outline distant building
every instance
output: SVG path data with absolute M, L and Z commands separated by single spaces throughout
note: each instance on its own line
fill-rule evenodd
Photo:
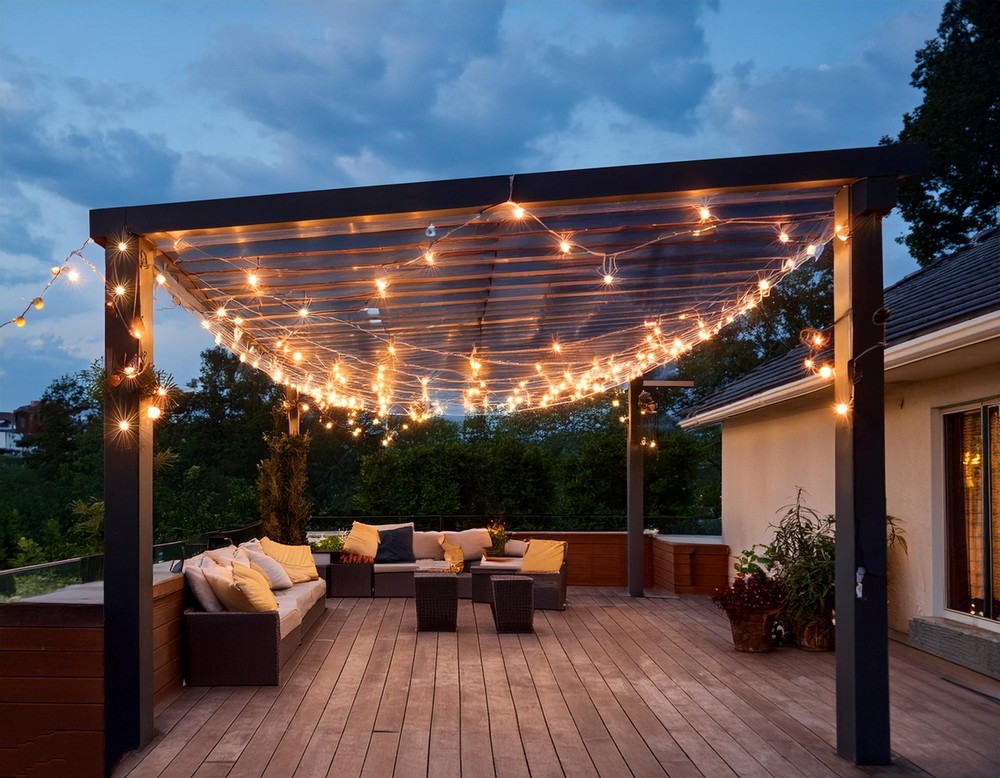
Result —
M 0 412 L 0 455 L 6 456 L 20 453 L 17 444 L 21 438 L 21 434 L 17 430 L 15 424 L 15 417 L 13 413 L 5 412 Z
M 34 434 L 40 431 L 42 427 L 41 418 L 41 403 L 37 400 L 32 400 L 29 405 L 18 407 L 13 413 L 15 430 L 22 436 Z

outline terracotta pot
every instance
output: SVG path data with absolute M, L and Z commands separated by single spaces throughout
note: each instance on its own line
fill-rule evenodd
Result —
M 776 618 L 782 608 L 767 610 L 754 610 L 734 609 L 726 611 L 730 621 L 734 645 L 736 651 L 749 652 L 767 652 L 772 650 L 772 629 Z

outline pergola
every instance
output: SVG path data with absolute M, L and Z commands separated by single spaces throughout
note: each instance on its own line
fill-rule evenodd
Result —
M 888 147 L 504 176 L 93 210 L 90 236 L 106 249 L 106 369 L 115 379 L 107 401 L 105 444 L 105 543 L 106 747 L 109 765 L 152 737 L 151 585 L 153 420 L 146 410 L 160 402 L 149 380 L 153 358 L 153 292 L 158 286 L 198 317 L 219 343 L 284 385 L 291 399 L 303 397 L 348 425 L 362 412 L 379 419 L 387 445 L 395 434 L 393 419 L 419 420 L 439 412 L 512 412 L 558 404 L 627 384 L 629 388 L 629 593 L 641 597 L 643 510 L 638 396 L 647 375 L 713 336 L 736 317 L 766 302 L 771 288 L 833 241 L 835 251 L 836 395 L 850 410 L 838 424 L 836 468 L 837 562 L 837 732 L 839 753 L 859 763 L 889 762 L 883 401 L 881 219 L 896 203 L 897 179 L 923 172 L 927 157 L 920 147 Z M 863 596 L 856 596 L 856 572 L 864 558 Z

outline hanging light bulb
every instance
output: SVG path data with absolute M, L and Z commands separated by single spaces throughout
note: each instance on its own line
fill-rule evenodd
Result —
M 147 414 L 148 418 L 152 419 L 156 419 L 160 417 L 162 412 L 158 406 L 154 405 L 149 405 L 147 408 Z
M 141 316 L 133 316 L 130 322 L 130 334 L 135 338 L 140 340 L 143 336 L 145 331 L 144 322 Z
M 44 301 L 42 297 L 37 297 L 32 300 L 32 306 L 37 310 L 42 310 L 44 307 Z
M 166 276 L 162 273 L 158 273 L 155 278 L 156 282 L 160 285 L 164 285 L 166 282 Z
M 16 327 L 21 328 L 25 326 L 26 321 L 25 316 L 19 315 L 13 318 L 13 322 Z

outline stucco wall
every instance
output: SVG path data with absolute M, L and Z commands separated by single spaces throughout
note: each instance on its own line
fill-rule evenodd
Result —
M 897 552 L 890 557 L 890 626 L 905 632 L 909 617 L 944 615 L 945 563 L 943 453 L 942 412 L 1000 396 L 1000 365 L 936 379 L 905 384 L 888 384 L 886 390 L 886 437 L 887 513 L 902 519 L 909 554 Z M 978 618 L 974 623 L 982 626 L 984 621 Z
M 945 555 L 941 412 L 1000 395 L 1000 364 L 942 377 L 894 384 L 890 373 L 886 390 L 887 513 L 901 519 L 909 554 L 896 550 L 889 558 L 890 627 L 905 633 L 910 617 L 944 615 Z M 723 423 L 723 539 L 734 555 L 756 543 L 769 541 L 767 526 L 777 518 L 776 511 L 794 497 L 797 485 L 810 492 L 806 503 L 822 513 L 834 513 L 834 418 L 831 393 L 819 392 L 811 396 L 730 419 Z M 984 627 L 983 619 L 971 622 Z
M 778 520 L 780 508 L 793 502 L 799 485 L 807 491 L 806 504 L 823 514 L 833 513 L 834 505 L 833 456 L 832 393 L 822 392 L 806 406 L 787 404 L 734 418 L 724 423 L 722 441 L 722 482 L 723 542 L 729 545 L 733 557 L 755 544 L 768 543 L 772 537 L 768 526 Z

